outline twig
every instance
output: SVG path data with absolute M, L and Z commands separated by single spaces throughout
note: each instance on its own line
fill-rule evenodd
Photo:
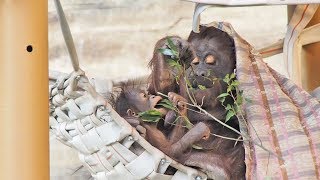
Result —
M 226 127 L 240 135 L 244 138 L 243 141 L 247 141 L 252 142 L 259 147 L 268 152 L 279 159 L 283 160 L 283 158 L 279 156 L 275 153 L 265 147 L 261 144 L 255 141 L 249 137 L 245 134 L 243 134 L 237 130 L 218 119 L 209 113 L 205 110 L 203 109 L 198 105 L 191 104 L 186 102 L 183 102 L 186 104 L 190 106 L 198 108 L 198 109 L 206 115 L 208 116 L 222 125 Z M 168 96 L 160 92 L 157 92 L 158 94 L 168 98 Z
M 193 109 L 186 107 L 186 109 L 199 114 L 204 115 L 205 115 L 205 114 L 199 111 L 197 111 Z
M 244 141 L 239 139 L 243 137 L 241 136 L 240 135 L 237 139 L 237 140 L 234 145 L 234 147 L 237 145 L 238 141 Z
M 198 108 L 201 112 L 213 119 L 222 125 L 226 127 L 240 135 L 244 136 L 244 137 L 246 136 L 242 135 L 243 134 L 234 128 L 230 126 L 225 123 L 223 123 L 223 122 L 212 115 L 205 110 L 203 109 L 198 105 L 191 104 L 186 102 L 182 102 L 190 106 Z M 168 98 L 168 96 L 160 92 L 157 92 L 158 94 Z
M 188 83 L 189 82 L 186 76 L 184 76 L 183 80 L 185 81 L 185 85 L 184 83 L 183 86 L 186 85 L 185 87 L 190 100 L 193 104 L 192 104 L 185 102 L 184 101 L 185 104 L 196 108 L 200 110 L 204 115 L 208 116 L 220 124 L 228 128 L 243 137 L 243 141 L 247 141 L 252 142 L 258 146 L 271 154 L 275 156 L 279 159 L 283 159 L 273 152 L 269 150 L 263 146 L 261 141 L 259 137 L 258 138 L 260 142 L 260 145 L 259 143 L 255 141 L 246 134 L 244 134 L 232 127 L 223 122 L 212 115 L 202 108 L 201 109 L 202 103 L 200 107 L 196 102 L 196 98 L 192 98 L 190 93 L 189 90 L 187 81 Z M 239 106 L 236 101 L 231 91 L 231 95 L 236 105 L 238 110 L 240 110 L 242 119 L 245 120 L 244 115 L 243 115 Z M 185 67 L 184 67 L 181 74 L 177 77 L 181 78 L 181 76 L 185 74 Z M 168 96 L 162 93 L 158 92 L 157 91 L 158 94 L 168 98 Z M 180 58 L 178 57 L 177 61 L 180 66 L 181 66 L 180 62 Z M 235 110 L 233 109 L 235 115 L 237 114 Z M 245 122 L 247 127 L 248 129 L 248 126 L 246 122 Z M 231 85 L 229 84 L 231 83 L 227 82 L 228 85 Z M 191 68 L 193 71 L 192 65 Z M 177 79 L 176 82 L 178 83 Z M 169 44 L 171 43 L 169 42 L 168 42 Z M 190 122 L 189 119 L 188 122 Z
M 243 113 L 242 110 L 238 104 L 239 103 L 235 103 L 237 107 L 238 111 L 239 110 L 241 117 L 241 119 L 243 119 L 245 124 L 247 128 L 248 129 L 249 129 L 249 125 L 248 125 L 246 120 L 245 122 L 245 118 Z M 262 145 L 262 142 L 258 135 L 257 131 L 255 129 L 252 125 L 251 123 L 251 125 L 252 127 L 261 145 Z M 232 90 L 230 94 L 234 102 L 237 102 L 232 92 Z M 239 117 L 238 118 L 239 120 Z
M 225 139 L 236 141 L 236 143 L 239 141 L 246 141 L 244 140 L 239 139 L 242 137 L 240 135 L 238 139 L 237 137 L 237 139 L 224 136 L 212 133 L 210 133 L 211 135 Z
M 238 138 L 237 139 L 233 138 L 220 135 L 213 133 L 211 133 L 209 134 L 220 138 L 231 140 L 238 142 L 239 141 L 243 141 L 245 140 L 240 140 L 241 136 Z M 169 123 L 171 122 L 167 123 L 171 125 L 177 125 L 174 123 Z M 189 128 L 187 126 L 183 125 L 180 126 L 182 127 Z M 178 116 L 181 117 L 183 116 Z M 176 122 L 175 120 L 174 122 Z
M 202 107 L 204 103 L 204 100 L 205 96 L 202 97 L 200 108 L 201 107 Z

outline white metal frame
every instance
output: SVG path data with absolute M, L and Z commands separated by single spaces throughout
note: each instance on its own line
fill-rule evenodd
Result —
M 313 4 L 320 3 L 320 1 L 318 0 L 184 0 L 187 1 L 204 4 L 218 5 L 227 6 L 247 6 L 266 5 L 289 5 L 308 4 Z

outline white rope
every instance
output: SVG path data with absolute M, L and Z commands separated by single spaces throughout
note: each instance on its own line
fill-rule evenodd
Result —
M 179 180 L 190 179 L 208 179 L 205 174 L 192 168 L 184 166 L 176 162 L 157 149 L 152 146 L 131 126 L 113 110 L 111 106 L 96 92 L 82 71 L 78 71 L 59 79 L 49 90 L 50 96 L 50 117 L 49 122 L 50 126 L 50 130 L 56 137 L 60 141 L 78 151 L 79 157 L 83 164 L 90 172 L 95 179 L 100 180 L 110 179 L 114 180 L 121 179 L 142 179 L 169 180 L 174 179 Z M 178 170 L 174 175 L 165 175 L 164 173 L 169 165 Z M 136 146 L 141 148 L 130 148 Z
M 66 43 L 67 48 L 69 53 L 74 71 L 78 71 L 80 69 L 79 64 L 79 62 L 76 50 L 74 44 L 71 32 L 64 13 L 61 5 L 60 0 L 54 0 L 58 16 L 63 36 Z

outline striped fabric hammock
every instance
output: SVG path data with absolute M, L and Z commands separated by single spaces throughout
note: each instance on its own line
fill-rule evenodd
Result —
M 318 101 L 290 80 L 279 74 L 263 62 L 261 55 L 256 52 L 253 47 L 238 35 L 233 29 L 230 24 L 224 23 L 213 23 L 213 25 L 229 33 L 234 39 L 236 48 L 237 62 L 237 77 L 240 83 L 240 88 L 244 93 L 244 97 L 252 101 L 245 103 L 244 108 L 246 115 L 246 123 L 241 122 L 241 131 L 248 134 L 254 141 L 259 142 L 270 151 L 267 151 L 252 143 L 246 141 L 244 144 L 246 152 L 246 164 L 247 168 L 246 175 L 247 179 L 262 179 L 267 177 L 273 179 L 319 179 L 320 169 L 320 106 Z

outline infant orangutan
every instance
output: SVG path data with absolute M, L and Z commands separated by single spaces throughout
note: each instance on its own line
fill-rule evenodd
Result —
M 196 167 L 207 173 L 211 178 L 218 179 L 229 179 L 232 177 L 226 168 L 226 164 L 231 156 L 233 159 L 235 154 L 230 154 L 230 157 L 218 153 L 217 149 L 221 149 L 226 153 L 231 152 L 229 149 L 223 150 L 226 145 L 222 141 L 218 140 L 215 148 L 206 149 L 207 144 L 212 144 L 208 140 L 210 136 L 210 129 L 212 125 L 203 122 L 199 122 L 190 129 L 188 131 L 184 118 L 179 118 L 170 129 L 168 126 L 164 127 L 165 122 L 171 123 L 176 117 L 175 113 L 158 105 L 162 98 L 160 96 L 150 95 L 143 90 L 137 87 L 127 85 L 123 85 L 121 93 L 115 101 L 115 110 L 134 127 L 139 131 L 142 127 L 146 129 L 145 135 L 144 136 L 147 141 L 170 157 L 185 165 Z M 186 116 L 187 111 L 185 103 L 186 99 L 176 93 L 170 92 L 168 94 L 169 100 L 178 108 L 179 116 Z M 156 110 L 162 113 L 163 121 L 159 121 L 158 123 L 153 123 L 143 122 L 141 118 L 137 115 L 141 112 L 144 112 L 149 110 Z M 205 147 L 202 149 L 193 149 L 192 145 L 200 144 Z
M 145 128 L 146 132 L 145 136 L 146 140 L 169 156 L 179 161 L 181 154 L 188 150 L 194 143 L 202 139 L 207 139 L 210 134 L 209 128 L 205 124 L 201 122 L 197 124 L 192 128 L 188 131 L 185 127 L 185 122 L 182 118 L 178 118 L 177 122 L 175 124 L 172 129 L 168 129 L 165 131 L 161 131 L 158 129 L 163 129 L 163 127 L 159 128 L 165 122 L 173 122 L 176 117 L 175 113 L 165 108 L 161 107 L 157 105 L 162 99 L 160 96 L 150 95 L 145 91 L 137 87 L 131 86 L 127 84 L 122 86 L 122 90 L 119 96 L 115 101 L 115 109 L 118 113 L 121 116 L 129 122 L 132 126 L 137 128 L 137 130 L 141 129 L 141 126 Z M 155 110 L 159 111 L 162 115 L 164 122 L 160 121 L 159 123 L 153 123 L 143 122 L 141 118 L 139 118 L 138 113 L 147 111 L 150 110 Z M 182 102 L 186 102 L 182 97 L 174 93 L 169 93 L 169 100 L 176 104 L 179 109 L 180 116 L 185 116 L 186 111 L 185 106 Z

